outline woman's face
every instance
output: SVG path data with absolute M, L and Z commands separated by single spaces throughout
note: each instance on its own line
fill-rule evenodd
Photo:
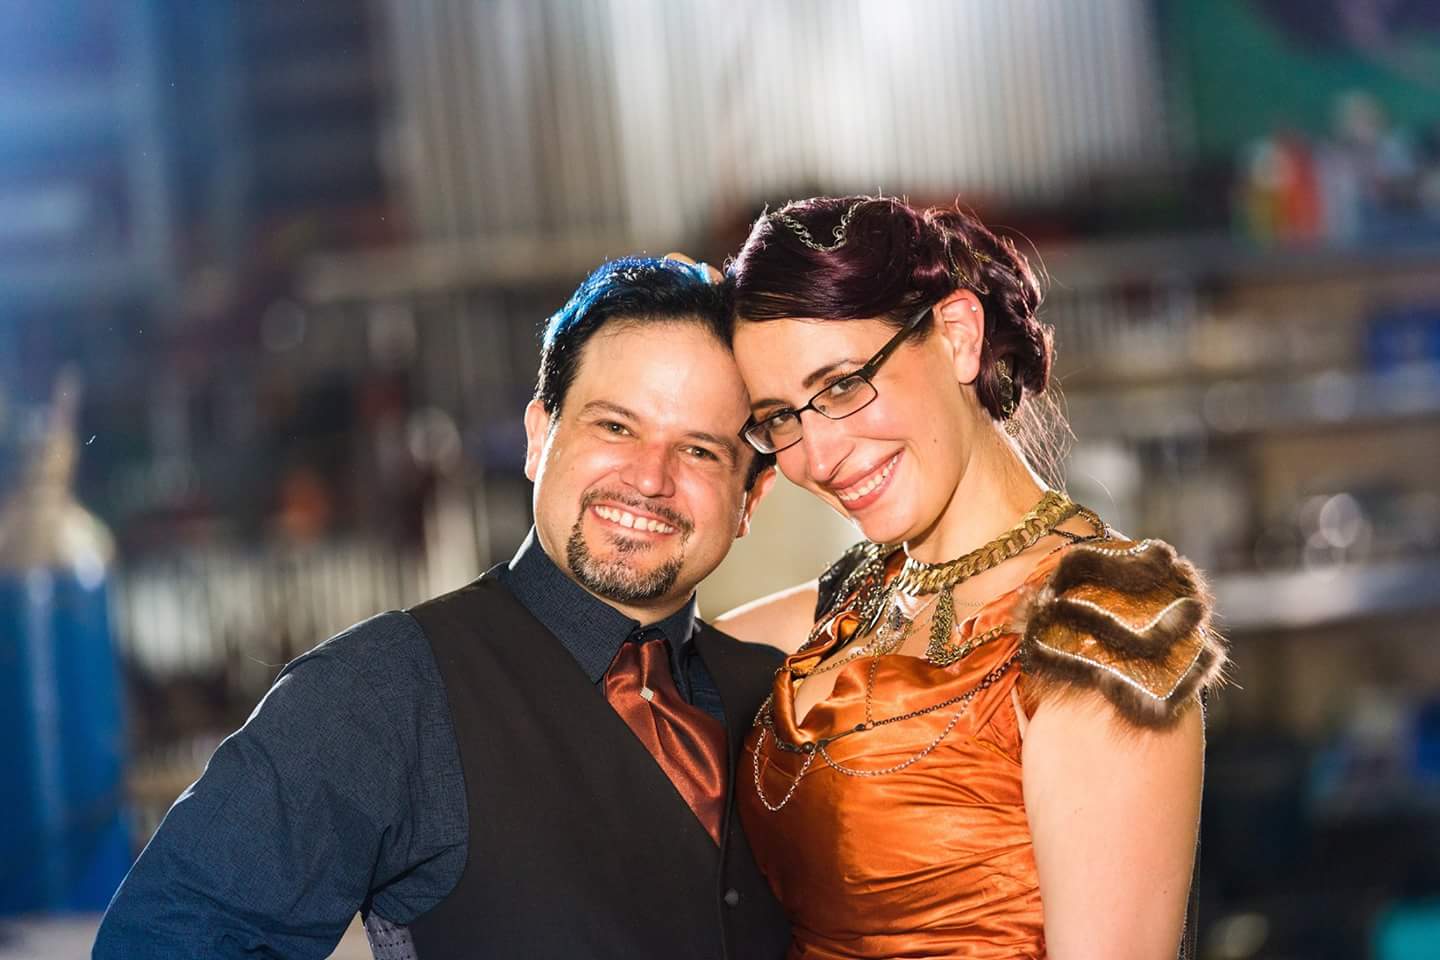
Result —
M 857 525 L 869 540 L 889 544 L 920 539 L 949 508 L 965 470 L 978 408 L 971 392 L 957 382 L 956 345 L 933 329 L 926 337 L 905 341 L 883 364 L 872 380 L 878 395 L 868 406 L 841 420 L 830 420 L 810 409 L 801 414 L 803 438 L 778 454 L 778 466 L 788 479 L 815 494 Z M 738 324 L 733 350 L 752 399 L 753 416 L 757 421 L 785 409 L 799 409 L 819 390 L 862 367 L 897 330 L 879 320 L 826 321 L 785 319 Z

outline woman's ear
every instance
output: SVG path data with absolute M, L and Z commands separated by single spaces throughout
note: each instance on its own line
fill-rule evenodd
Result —
M 960 289 L 949 295 L 935 306 L 937 332 L 949 347 L 954 372 L 958 382 L 965 384 L 973 383 L 978 375 L 985 330 L 984 307 L 972 290 Z

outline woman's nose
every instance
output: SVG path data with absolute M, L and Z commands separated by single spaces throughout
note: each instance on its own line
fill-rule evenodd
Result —
M 824 486 L 834 479 L 835 472 L 850 451 L 852 443 L 841 421 L 832 420 L 814 411 L 808 411 L 804 416 L 803 433 L 800 446 L 806 458 L 806 470 L 812 480 Z

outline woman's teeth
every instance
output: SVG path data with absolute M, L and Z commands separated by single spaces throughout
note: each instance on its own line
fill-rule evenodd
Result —
M 881 485 L 889 476 L 899 458 L 898 453 L 885 464 L 882 470 L 860 485 L 837 495 L 842 502 L 853 502 L 871 493 Z
M 606 506 L 595 506 L 594 510 L 598 516 L 626 527 L 655 533 L 666 534 L 675 532 L 674 527 L 656 520 L 637 516 L 626 511 Z

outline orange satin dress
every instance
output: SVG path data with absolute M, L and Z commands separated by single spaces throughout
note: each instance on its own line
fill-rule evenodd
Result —
M 854 633 L 859 617 L 847 610 L 832 620 L 816 643 L 788 658 L 776 678 L 770 709 L 774 731 L 757 722 L 742 753 L 740 810 L 757 862 L 792 920 L 794 935 L 789 960 L 960 958 L 967 960 L 1042 958 L 1045 954 L 1041 897 L 1023 795 L 1019 722 L 1011 695 L 1021 675 L 1017 653 L 1022 636 L 1010 625 L 1031 584 L 1052 572 L 1060 553 L 1043 560 L 1020 587 L 993 600 L 956 625 L 956 640 L 961 643 L 992 635 L 955 663 L 942 667 L 915 656 L 861 657 L 837 668 L 834 691 L 797 723 L 793 709 L 794 680 Z M 966 694 L 1001 667 L 998 677 L 969 701 L 841 736 L 825 747 L 830 762 L 864 773 L 887 769 L 908 761 L 933 743 L 933 750 L 901 769 L 875 776 L 842 774 L 816 749 L 820 740 L 849 730 L 866 721 L 866 689 L 873 668 L 872 720 L 898 717 Z M 779 749 L 776 736 L 811 753 Z

